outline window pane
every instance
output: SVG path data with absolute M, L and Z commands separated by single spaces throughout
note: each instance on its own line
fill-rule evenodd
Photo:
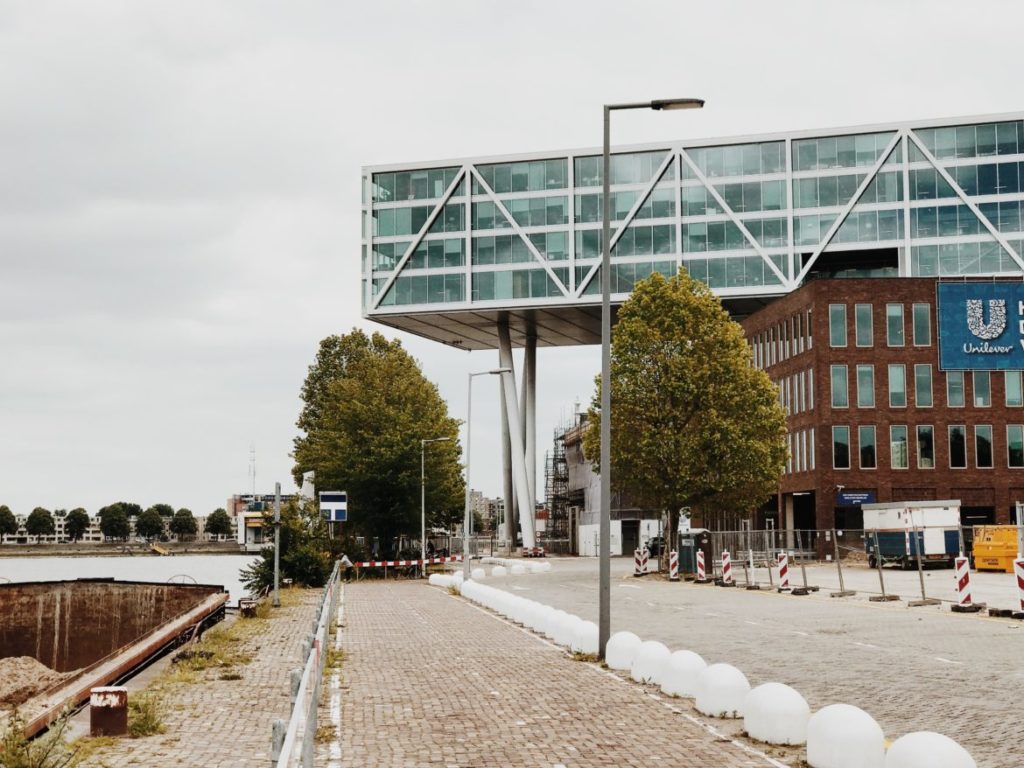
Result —
M 868 347 L 872 346 L 872 306 L 869 304 L 857 304 L 855 308 L 855 331 L 856 345 L 859 347 Z
M 918 364 L 914 366 L 915 374 L 915 403 L 917 407 L 930 407 L 933 405 L 932 396 L 932 368 L 930 364 Z
M 831 372 L 832 402 L 832 408 L 844 408 L 849 406 L 848 394 L 847 365 L 831 365 Z
M 1024 467 L 1024 426 L 1020 425 L 1007 425 L 1007 437 L 1008 467 Z
M 927 346 L 931 344 L 930 333 L 930 306 L 927 304 L 913 304 L 913 342 L 915 346 Z
M 977 468 L 990 468 L 993 466 L 992 443 L 992 427 L 987 425 L 979 425 L 975 427 L 975 442 L 976 464 Z
M 875 426 L 860 426 L 858 429 L 858 435 L 860 459 L 860 467 L 864 469 L 872 469 L 876 467 Z
M 901 469 L 908 468 L 908 438 L 906 426 L 890 426 L 891 467 L 895 469 Z
M 863 407 L 867 408 L 874 407 L 875 403 L 874 390 L 874 367 L 871 365 L 857 365 L 857 387 L 858 407 Z
M 834 304 L 829 306 L 830 336 L 830 345 L 833 347 L 843 347 L 847 346 L 846 314 L 846 306 L 842 304 Z
M 888 304 L 886 309 L 887 325 L 887 342 L 889 346 L 895 346 L 899 347 L 904 346 L 904 337 L 903 304 Z
M 988 371 L 974 371 L 972 376 L 973 380 L 973 385 L 974 407 L 989 407 L 991 404 L 991 373 Z
M 966 453 L 966 427 L 962 425 L 950 425 L 949 430 L 950 464 L 950 468 L 964 468 L 967 466 Z
M 964 371 L 950 371 L 946 373 L 947 385 L 947 405 L 950 407 L 963 407 L 965 404 L 964 379 Z
M 1004 371 L 1005 391 L 1005 401 L 1007 406 L 1012 407 L 1021 407 L 1024 403 L 1024 393 L 1022 393 L 1022 382 L 1020 370 Z
M 890 364 L 888 367 L 889 391 L 889 401 L 890 407 L 905 407 L 907 403 L 906 396 L 906 373 L 904 364 Z
M 833 426 L 832 430 L 833 436 L 833 467 L 839 469 L 846 469 L 850 468 L 849 442 L 849 427 L 845 426 Z
M 918 426 L 916 430 L 917 432 L 917 467 L 923 469 L 929 469 L 934 468 L 934 438 L 933 427 L 929 426 Z

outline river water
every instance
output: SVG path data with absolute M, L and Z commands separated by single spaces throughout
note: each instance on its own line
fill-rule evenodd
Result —
M 168 556 L 143 555 L 135 556 L 73 557 L 0 557 L 0 581 L 25 582 L 67 580 L 82 578 L 112 578 L 122 581 L 146 581 L 150 582 L 189 581 L 175 577 L 186 576 L 201 584 L 222 585 L 230 594 L 229 604 L 236 605 L 239 598 L 248 594 L 240 580 L 239 571 L 259 558 L 252 555 L 178 555 Z

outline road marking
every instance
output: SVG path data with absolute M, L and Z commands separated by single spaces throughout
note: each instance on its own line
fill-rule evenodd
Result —
M 747 620 L 745 620 L 744 623 L 749 625 L 756 626 L 762 626 L 762 624 L 758 622 Z
M 802 632 L 804 631 L 791 630 L 791 633 L 794 634 L 801 636 L 808 637 L 810 633 Z
M 530 591 L 530 588 L 516 585 L 517 586 L 513 586 L 513 589 L 519 591 Z
M 877 649 L 879 646 L 873 644 L 854 641 L 852 645 L 868 648 Z
M 641 588 L 637 585 L 625 584 L 620 584 L 619 587 L 622 588 L 626 588 L 635 589 L 639 590 Z
M 705 616 L 713 618 L 718 618 L 720 614 L 710 613 L 709 612 L 704 614 Z
M 945 663 L 958 665 L 962 665 L 964 662 L 959 661 L 951 660 L 941 657 L 932 657 L 936 660 Z
M 646 604 L 649 607 L 655 607 L 655 605 L 653 602 L 647 601 Z

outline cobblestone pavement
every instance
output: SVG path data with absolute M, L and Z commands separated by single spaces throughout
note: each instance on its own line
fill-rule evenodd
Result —
M 120 768 L 127 766 L 209 768 L 266 768 L 270 763 L 271 730 L 273 721 L 279 718 L 287 721 L 290 711 L 289 672 L 298 667 L 302 641 L 316 615 L 320 590 L 304 590 L 293 594 L 283 593 L 284 605 L 274 611 L 264 629 L 239 643 L 238 652 L 251 654 L 252 661 L 231 670 L 241 675 L 241 680 L 221 680 L 218 671 L 206 670 L 196 682 L 169 685 L 163 694 L 165 734 L 144 738 L 120 740 L 110 747 L 102 749 L 82 764 L 86 766 Z
M 346 586 L 342 644 L 345 651 L 341 704 L 342 760 L 318 761 L 317 765 L 346 766 L 479 768 L 490 766 L 580 767 L 697 764 L 735 768 L 780 765 L 708 730 L 649 695 L 645 688 L 613 677 L 594 665 L 574 662 L 561 649 L 444 591 L 416 582 L 365 582 Z
M 831 599 L 826 590 L 803 597 L 668 582 L 659 577 L 632 578 L 632 561 L 613 559 L 612 632 L 629 629 L 645 639 L 661 640 L 673 650 L 686 648 L 699 653 L 709 662 L 730 662 L 744 671 L 753 685 L 776 680 L 793 686 L 807 698 L 813 710 L 837 701 L 860 706 L 877 719 L 890 739 L 917 730 L 934 730 L 956 739 L 972 753 L 980 768 L 1018 768 L 1024 764 L 1024 722 L 1016 708 L 1024 682 L 1024 624 L 1016 621 L 950 613 L 949 606 L 910 608 L 905 602 L 878 604 L 859 599 Z M 597 560 L 589 559 L 554 559 L 551 573 L 487 579 L 486 583 L 596 621 L 597 617 Z

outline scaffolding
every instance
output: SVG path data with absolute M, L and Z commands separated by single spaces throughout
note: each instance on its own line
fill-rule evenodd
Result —
M 565 540 L 570 539 L 569 502 L 569 475 L 565 447 L 566 426 L 554 430 L 553 450 L 545 453 L 545 501 L 550 514 L 547 530 L 547 538 Z

